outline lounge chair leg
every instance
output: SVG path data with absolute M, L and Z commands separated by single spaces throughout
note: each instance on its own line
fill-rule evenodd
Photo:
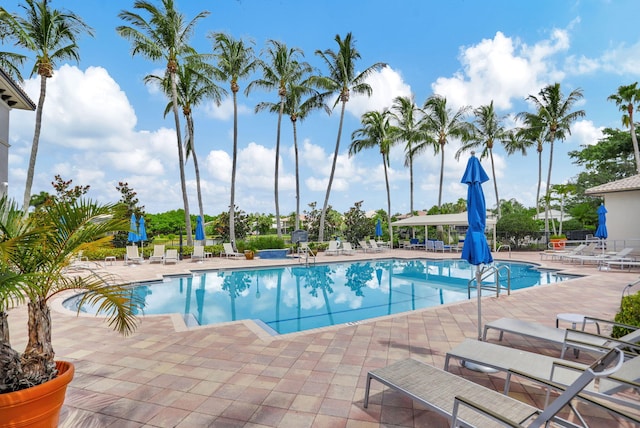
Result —
M 370 391 L 370 386 L 372 378 L 373 377 L 369 374 L 368 373 L 367 378 L 365 392 L 364 402 L 363 407 L 366 408 L 368 407 L 368 403 Z

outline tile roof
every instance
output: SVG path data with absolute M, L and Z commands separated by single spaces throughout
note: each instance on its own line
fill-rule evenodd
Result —
M 585 191 L 585 194 L 594 195 L 599 195 L 607 193 L 636 190 L 640 190 L 640 174 L 629 177 L 604 184 L 590 188 Z

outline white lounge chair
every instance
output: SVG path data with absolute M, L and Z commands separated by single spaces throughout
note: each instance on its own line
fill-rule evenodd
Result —
M 231 243 L 223 243 L 223 251 L 224 249 L 223 255 L 228 258 L 229 257 L 244 257 L 244 255 L 245 254 L 234 251 L 233 247 Z
M 557 415 L 567 405 L 590 383 L 596 378 L 611 375 L 622 365 L 623 354 L 619 349 L 614 349 L 600 358 L 560 395 L 543 410 L 448 372 L 412 359 L 402 360 L 389 366 L 373 370 L 368 372 L 365 389 L 364 408 L 368 407 L 371 380 L 374 379 L 451 420 L 451 426 L 470 426 L 487 427 L 507 425 L 513 427 L 523 426 L 538 427 L 543 426 L 549 421 L 556 421 L 565 426 L 579 426 L 568 421 L 560 419 Z
M 373 252 L 375 251 L 366 241 L 362 240 L 360 241 L 358 241 L 358 243 L 360 247 L 361 250 L 366 253 L 367 252 Z
M 503 318 L 484 324 L 483 341 L 486 340 L 488 330 L 494 329 L 499 331 L 499 341 L 505 332 L 554 343 L 562 346 L 561 359 L 565 354 L 567 349 L 584 350 L 596 352 L 606 352 L 613 347 L 624 344 L 635 346 L 640 342 L 640 328 L 602 319 L 591 317 L 584 317 L 584 322 L 592 321 L 601 324 L 617 325 L 633 331 L 617 339 L 593 333 L 571 329 L 561 329 L 516 319 Z
M 579 261 L 582 265 L 586 262 L 590 262 L 605 263 L 609 261 L 617 261 L 632 260 L 626 256 L 633 252 L 634 248 L 629 247 L 625 248 L 614 254 L 598 254 L 589 256 L 585 255 L 577 255 L 569 257 L 570 260 L 574 260 Z
M 191 255 L 191 260 L 192 262 L 196 262 L 196 261 L 200 262 L 204 261 L 205 257 L 204 246 L 200 245 L 196 245 L 193 247 L 193 251 Z
M 154 244 L 154 250 L 153 254 L 149 257 L 149 261 L 150 263 L 157 262 L 164 262 L 165 252 L 165 245 L 160 245 L 156 244 L 155 246 Z
M 341 252 L 346 255 L 352 255 L 354 254 L 354 250 L 350 243 L 348 242 L 343 242 Z
M 570 249 L 568 248 L 564 250 L 551 250 L 553 249 L 546 250 L 540 253 L 541 260 L 548 259 L 555 260 L 559 259 L 564 256 L 577 255 L 581 253 L 583 249 L 588 245 L 585 244 L 580 244 L 575 247 Z
M 371 239 L 370 238 L 369 242 L 371 249 L 376 252 L 381 252 L 385 250 L 385 248 L 378 245 L 378 244 L 375 240 Z
M 179 260 L 178 251 L 175 249 L 170 249 L 166 250 L 166 253 L 163 258 L 163 264 L 170 263 L 177 263 Z
M 333 241 L 329 241 L 329 245 L 325 252 L 326 255 L 339 255 L 341 251 L 339 247 L 339 245 L 338 241 L 332 240 Z
M 446 353 L 444 369 L 448 371 L 451 359 L 457 359 L 463 366 L 467 366 L 471 363 L 476 366 L 480 366 L 507 373 L 504 394 L 509 393 L 511 377 L 509 370 L 525 373 L 533 377 L 551 381 L 564 386 L 571 384 L 589 366 L 576 362 L 571 362 L 561 359 L 486 342 L 471 339 L 467 339 Z M 613 395 L 623 390 L 640 388 L 640 358 L 631 358 L 624 362 L 613 378 L 601 378 L 598 384 L 591 383 L 583 390 L 586 394 L 638 409 L 640 409 L 640 402 L 626 399 Z
M 138 264 L 143 262 L 144 258 L 139 255 L 138 247 L 135 245 L 131 246 L 127 246 L 126 248 L 126 252 L 124 260 L 126 266 L 127 265 L 133 263 Z

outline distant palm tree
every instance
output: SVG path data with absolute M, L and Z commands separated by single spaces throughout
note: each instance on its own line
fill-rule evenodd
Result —
M 450 137 L 457 138 L 461 138 L 469 132 L 469 125 L 465 120 L 465 116 L 470 107 L 465 105 L 454 112 L 448 107 L 446 98 L 439 95 L 433 95 L 427 99 L 423 107 L 423 111 L 425 115 L 423 124 L 427 133 L 432 136 L 416 145 L 414 149 L 414 156 L 433 146 L 435 153 L 441 153 L 441 164 L 439 185 L 438 208 L 442 206 L 442 195 L 444 171 L 444 149 Z
M 226 95 L 226 90 L 218 86 L 210 78 L 210 70 L 206 63 L 190 61 L 188 63 L 179 65 L 176 74 L 177 79 L 176 86 L 178 93 L 178 101 L 186 121 L 186 128 L 184 145 L 186 154 L 185 162 L 192 154 L 196 181 L 199 214 L 204 220 L 204 213 L 201 188 L 200 172 L 195 147 L 195 127 L 192 112 L 192 108 L 197 106 L 206 100 L 212 99 L 216 104 L 220 105 L 222 95 Z M 166 94 L 170 96 L 171 92 L 171 81 L 165 73 L 165 76 L 147 75 L 144 79 L 145 83 L 153 82 L 161 86 Z M 173 108 L 172 101 L 169 101 L 164 111 L 165 117 Z
M 230 196 L 229 219 L 229 235 L 232 243 L 235 243 L 235 187 L 237 163 L 238 122 L 237 105 L 237 93 L 240 88 L 238 84 L 238 80 L 248 77 L 258 64 L 254 55 L 253 49 L 242 40 L 237 40 L 230 36 L 224 33 L 210 33 L 208 37 L 214 41 L 213 50 L 217 63 L 214 65 L 213 72 L 216 79 L 222 81 L 229 81 L 233 99 L 234 115 L 232 169 Z
M 633 84 L 620 86 L 616 94 L 611 95 L 606 99 L 614 101 L 623 113 L 622 120 L 623 126 L 630 128 L 630 132 L 633 145 L 636 164 L 636 170 L 639 175 L 640 173 L 640 152 L 638 144 L 633 115 L 633 113 L 640 101 L 640 90 L 637 86 L 638 82 L 634 82 Z
M 200 12 L 191 21 L 187 22 L 184 16 L 175 9 L 173 0 L 161 0 L 161 8 L 156 7 L 153 3 L 142 0 L 136 0 L 133 7 L 150 15 L 148 22 L 141 14 L 127 11 L 123 11 L 118 14 L 119 18 L 133 26 L 124 25 L 116 27 L 116 31 L 123 37 L 132 43 L 132 55 L 139 54 L 153 61 L 162 60 L 166 62 L 166 74 L 171 83 L 171 99 L 175 122 L 179 164 L 180 178 L 185 216 L 185 228 L 187 232 L 187 246 L 193 245 L 193 241 L 184 167 L 184 158 L 178 108 L 179 104 L 176 77 L 180 65 L 180 61 L 197 55 L 196 51 L 188 44 L 189 38 L 193 33 L 197 22 L 210 14 L 206 11 Z
M 305 54 L 298 48 L 289 48 L 283 43 L 273 40 L 267 41 L 268 46 L 264 53 L 269 61 L 258 61 L 263 73 L 263 78 L 255 80 L 248 85 L 248 91 L 255 86 L 270 90 L 277 89 L 279 98 L 275 158 L 274 198 L 276 214 L 276 221 L 277 237 L 282 238 L 279 205 L 279 167 L 281 122 L 284 112 L 287 94 L 287 89 L 290 83 L 297 82 L 305 75 L 312 71 L 312 67 L 307 62 L 301 62 L 297 59 Z M 271 109 L 273 103 L 263 103 L 256 105 L 256 112 L 267 109 Z
M 496 179 L 493 149 L 496 142 L 503 143 L 507 142 L 509 135 L 502 123 L 502 118 L 498 117 L 493 104 L 493 99 L 489 105 L 484 105 L 474 109 L 474 119 L 468 134 L 464 135 L 462 139 L 463 143 L 454 156 L 459 161 L 461 154 L 475 148 L 482 148 L 480 159 L 489 156 L 491 163 L 492 174 L 495 193 L 498 219 L 501 217 L 500 201 L 498 193 L 498 188 Z
M 390 242 L 393 242 L 393 238 L 391 222 L 391 207 L 390 190 L 388 174 L 389 160 L 389 153 L 394 142 L 394 134 L 398 130 L 389 124 L 390 115 L 386 110 L 383 114 L 377 111 L 371 111 L 362 115 L 361 119 L 362 127 L 356 130 L 352 133 L 352 141 L 349 150 L 349 155 L 351 156 L 364 149 L 371 148 L 378 148 L 382 157 L 385 176 L 385 180 L 387 196 L 387 222 L 389 229 Z
M 512 133 L 514 143 L 514 147 L 522 146 L 520 150 L 524 153 L 527 148 L 535 144 L 538 155 L 538 177 L 536 199 L 536 215 L 540 215 L 540 194 L 542 179 L 542 163 L 543 143 L 548 141 L 548 130 L 537 114 L 526 112 L 521 112 L 515 116 L 524 122 L 523 126 Z
M 549 229 L 550 187 L 553 156 L 553 147 L 555 139 L 563 140 L 571 134 L 570 129 L 572 123 L 577 119 L 585 116 L 584 110 L 579 110 L 571 111 L 574 106 L 583 96 L 582 89 L 574 89 L 565 99 L 563 96 L 559 83 L 554 83 L 547 86 L 542 89 L 537 96 L 530 95 L 526 98 L 535 104 L 539 119 L 546 130 L 550 144 L 549 164 L 546 187 L 545 198 L 545 234 L 548 235 Z
M 425 127 L 422 126 L 422 117 L 418 117 L 420 114 L 420 110 L 415 103 L 412 96 L 399 96 L 394 99 L 391 109 L 391 115 L 396 123 L 397 132 L 395 134 L 396 140 L 405 142 L 405 166 L 409 167 L 410 177 L 410 214 L 414 215 L 414 184 L 413 161 L 413 149 L 415 145 L 429 138 Z
M 35 127 L 26 179 L 23 203 L 23 211 L 27 213 L 29 205 L 41 130 L 43 109 L 46 95 L 47 79 L 52 77 L 56 62 L 71 59 L 79 62 L 79 48 L 77 44 L 77 37 L 84 33 L 93 36 L 93 30 L 83 22 L 81 18 L 72 12 L 49 8 L 48 0 L 25 0 L 25 4 L 20 6 L 26 12 L 24 17 L 7 12 L 4 7 L 0 7 L 0 27 L 6 38 L 14 41 L 16 46 L 31 52 L 35 55 L 35 61 L 31 76 L 37 73 L 40 77 L 40 93 L 36 111 Z M 22 82 L 22 77 L 17 66 L 24 62 L 25 57 L 19 54 L 11 53 L 3 53 L 0 57 L 0 64 L 7 68 L 13 76 Z
M 339 35 L 335 35 L 335 40 L 338 45 L 338 52 L 328 49 L 323 51 L 319 50 L 315 52 L 323 60 L 329 71 L 327 76 L 316 76 L 312 82 L 323 92 L 318 95 L 323 102 L 334 95 L 338 95 L 334 104 L 333 109 L 341 102 L 341 113 L 333 160 L 323 207 L 321 213 L 319 229 L 319 242 L 324 240 L 324 227 L 329 199 L 338 156 L 346 104 L 349 100 L 351 90 L 356 94 L 372 95 L 372 88 L 365 80 L 372 73 L 386 66 L 385 63 L 378 62 L 368 67 L 356 75 L 355 61 L 361 58 L 359 51 L 355 49 L 355 43 L 350 32 L 342 39 Z

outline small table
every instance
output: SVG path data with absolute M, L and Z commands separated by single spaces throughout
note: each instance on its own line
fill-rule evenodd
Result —
M 576 330 L 577 324 L 581 324 L 585 323 L 585 316 L 581 314 L 571 313 L 560 313 L 556 315 L 556 328 L 560 327 L 559 326 L 559 321 L 569 322 L 572 323 L 572 329 Z M 597 329 L 597 333 L 600 334 L 600 330 L 599 325 L 596 321 L 590 319 L 586 319 L 586 324 L 595 324 Z
M 116 262 L 116 257 L 114 256 L 106 256 L 104 262 L 105 260 L 105 267 L 107 264 L 112 265 Z

